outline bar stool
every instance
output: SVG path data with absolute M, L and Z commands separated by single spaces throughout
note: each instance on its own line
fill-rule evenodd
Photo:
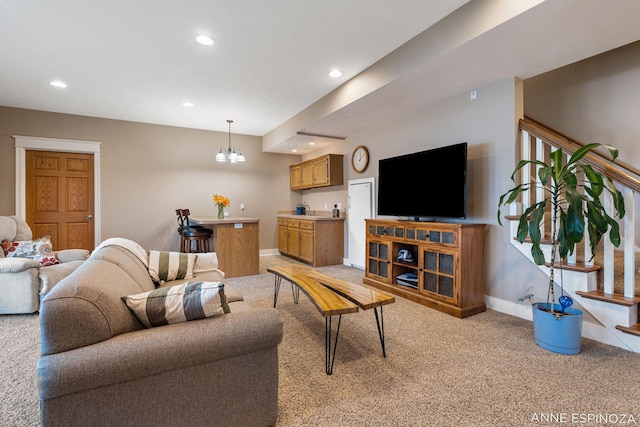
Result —
M 176 209 L 175 212 L 176 212 L 178 225 L 177 231 L 180 236 L 180 252 L 182 252 L 184 245 L 184 238 L 182 234 L 185 228 L 184 222 L 184 218 L 182 215 L 182 209 Z
M 183 229 L 181 233 L 181 243 L 180 252 L 191 253 L 192 242 L 195 242 L 195 252 L 209 252 L 209 239 L 212 235 L 212 230 L 201 227 L 190 225 L 189 217 L 190 213 L 189 209 L 181 209 L 179 215 L 179 216 L 183 218 Z

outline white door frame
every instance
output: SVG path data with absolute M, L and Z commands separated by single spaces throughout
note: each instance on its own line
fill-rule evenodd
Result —
M 375 177 L 366 178 L 349 180 L 348 181 L 348 209 L 351 210 L 351 203 L 349 191 L 352 185 L 362 184 L 367 183 L 371 183 L 371 200 L 370 213 L 369 218 L 374 220 L 376 211 L 375 207 L 376 205 L 376 196 Z M 348 229 L 347 238 L 348 236 L 349 260 L 349 264 L 353 266 L 353 254 L 352 250 L 353 246 L 351 240 L 351 231 L 352 230 Z M 353 222 L 351 220 L 353 216 L 348 210 L 347 216 L 348 222 L 347 226 L 349 227 L 353 226 Z M 366 243 L 365 242 L 364 246 L 366 250 Z M 365 231 L 365 238 L 366 236 L 366 229 Z M 365 261 L 366 264 L 366 258 Z
M 16 216 L 22 219 L 26 219 L 26 151 L 29 150 L 84 153 L 94 155 L 94 210 L 93 214 L 94 228 L 94 246 L 100 239 L 100 142 L 37 137 L 13 135 L 15 140 L 16 156 L 15 160 L 16 170 L 15 204 Z

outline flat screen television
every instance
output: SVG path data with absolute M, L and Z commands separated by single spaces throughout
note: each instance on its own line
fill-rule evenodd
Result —
M 467 142 L 379 160 L 378 195 L 377 215 L 409 217 L 414 220 L 433 220 L 439 218 L 466 218 L 466 202 Z

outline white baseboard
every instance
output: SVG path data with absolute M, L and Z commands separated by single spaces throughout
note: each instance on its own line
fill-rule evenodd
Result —
M 638 351 L 631 348 L 617 336 L 618 332 L 613 333 L 602 325 L 585 321 L 583 322 L 582 337 L 590 339 L 610 345 L 632 351 Z M 532 321 L 532 314 L 530 306 L 499 299 L 485 295 L 485 302 L 488 308 L 503 313 L 531 321 Z M 533 337 L 533 329 L 532 331 L 532 339 Z
M 259 256 L 274 256 L 281 255 L 281 254 L 278 249 L 271 248 L 273 249 L 263 249 L 259 251 Z

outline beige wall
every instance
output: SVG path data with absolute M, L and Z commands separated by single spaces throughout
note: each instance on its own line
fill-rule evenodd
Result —
M 640 41 L 535 77 L 525 81 L 525 114 L 583 143 L 599 142 L 613 145 L 619 149 L 620 160 L 640 169 L 640 121 L 637 116 L 640 109 Z
M 96 141 L 101 143 L 101 233 L 96 243 L 110 237 L 125 237 L 135 240 L 147 249 L 178 250 L 175 208 L 189 208 L 193 215 L 212 216 L 217 213 L 210 196 L 217 192 L 231 198 L 230 215 L 240 216 L 239 203 L 245 203 L 245 216 L 260 218 L 260 249 L 277 248 L 276 215 L 277 210 L 296 205 L 299 196 L 289 190 L 288 165 L 300 160 L 300 156 L 261 153 L 261 138 L 243 135 L 232 135 L 232 144 L 242 149 L 247 159 L 247 163 L 234 165 L 215 162 L 214 157 L 220 147 L 228 144 L 228 133 L 222 133 L 113 120 L 0 107 L 0 166 L 4 172 L 4 178 L 0 182 L 0 215 L 15 214 L 15 152 L 13 135 Z

